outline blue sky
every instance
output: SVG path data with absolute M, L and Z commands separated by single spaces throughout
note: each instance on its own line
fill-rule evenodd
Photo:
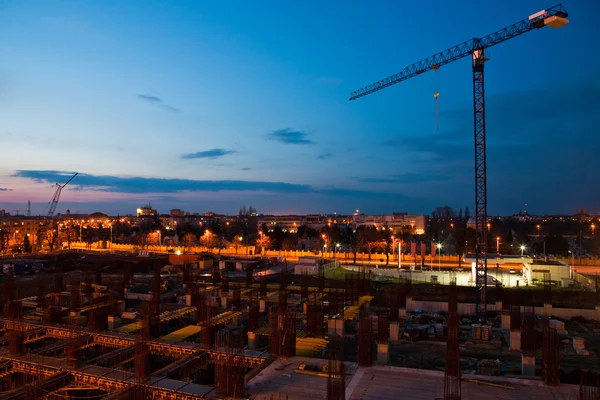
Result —
M 28 199 L 38 213 L 52 197 L 54 182 L 65 181 L 68 171 L 81 173 L 64 192 L 59 210 L 129 213 L 148 201 L 165 213 L 170 208 L 235 213 L 244 203 L 264 212 L 350 212 L 358 208 L 367 213 L 402 211 L 428 214 L 437 204 L 473 208 L 473 131 L 471 70 L 468 58 L 349 103 L 350 92 L 392 74 L 428 56 L 476 36 L 484 36 L 552 5 L 544 1 L 461 2 L 333 1 L 177 1 L 76 1 L 4 1 L 0 11 L 0 131 L 0 209 L 24 209 Z M 595 17 L 600 11 L 600 1 L 565 1 L 571 23 L 562 29 L 543 28 L 503 43 L 487 51 L 491 59 L 486 65 L 489 213 L 506 214 L 525 208 L 534 213 L 574 212 L 579 206 L 600 213 L 598 180 L 599 158 L 600 55 L 594 50 L 600 33 Z M 436 131 L 434 92 L 439 92 L 440 122 Z

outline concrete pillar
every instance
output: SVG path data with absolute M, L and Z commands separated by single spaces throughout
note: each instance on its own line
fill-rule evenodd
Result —
M 400 308 L 399 311 L 399 318 L 405 319 L 407 314 L 407 310 L 404 308 Z
M 503 313 L 501 316 L 501 328 L 504 330 L 510 330 L 511 322 L 511 318 L 510 314 L 506 313 Z
M 511 331 L 510 334 L 510 350 L 516 351 L 520 351 L 521 349 L 521 332 L 519 331 Z
M 400 338 L 400 329 L 399 322 L 390 322 L 389 329 L 389 340 L 392 341 L 398 341 Z
M 248 341 L 248 348 L 251 349 L 256 349 L 257 345 L 257 335 L 253 332 L 249 332 L 247 333 Z
M 500 301 L 496 301 L 496 311 L 501 311 L 503 306 L 503 304 L 501 300 Z
M 342 336 L 344 333 L 344 320 L 342 319 L 328 319 L 328 333 L 329 335 L 336 334 Z
M 109 330 L 113 330 L 119 327 L 120 323 L 120 318 L 113 316 L 108 316 L 108 328 Z
M 225 309 L 227 308 L 227 297 L 223 296 L 221 298 L 221 307 Z
M 528 356 L 522 355 L 522 375 L 525 376 L 535 376 L 535 356 Z
M 186 294 L 185 297 L 185 303 L 187 307 L 188 305 L 188 307 L 192 305 L 191 296 L 192 298 L 191 294 Z
M 384 365 L 388 364 L 389 354 L 389 345 L 386 341 L 385 343 L 377 343 L 377 364 Z
M 303 303 L 302 305 L 302 309 L 304 314 L 307 314 L 307 308 L 308 304 L 307 303 Z
M 259 312 L 262 313 L 266 312 L 266 300 L 262 299 L 260 300 L 259 301 Z

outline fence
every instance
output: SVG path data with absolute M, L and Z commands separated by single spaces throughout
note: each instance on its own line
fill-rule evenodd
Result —
M 353 252 L 315 251 L 288 251 L 266 250 L 258 255 L 256 246 L 232 246 L 222 249 L 199 246 L 171 246 L 118 244 L 107 241 L 100 241 L 95 243 L 73 242 L 69 245 L 71 249 L 103 250 L 108 251 L 136 252 L 143 249 L 151 252 L 164 253 L 171 251 L 184 253 L 198 253 L 205 252 L 230 256 L 253 256 L 257 255 L 269 257 L 284 257 L 290 261 L 300 257 L 316 255 L 331 259 L 336 259 L 345 263 L 355 261 Z M 423 259 L 425 263 L 451 263 L 458 264 L 458 255 L 435 255 L 415 256 L 408 254 L 402 254 L 401 261 L 402 265 L 415 264 L 420 265 Z M 373 264 L 385 265 L 386 261 L 390 264 L 398 265 L 398 254 L 390 253 L 387 259 L 385 253 L 374 253 L 370 254 L 361 252 L 356 255 L 357 262 L 369 262 Z M 584 259 L 580 262 L 575 258 L 576 266 L 600 266 L 600 259 Z M 570 257 L 558 259 L 568 265 L 573 261 Z

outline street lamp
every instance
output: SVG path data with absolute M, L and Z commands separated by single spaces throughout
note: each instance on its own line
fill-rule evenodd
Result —
M 574 260 L 574 253 L 570 250 L 567 252 L 571 254 L 572 262 L 570 268 L 570 279 L 574 278 L 573 277 Z
M 591 224 L 592 235 L 594 235 L 595 231 L 595 227 L 596 227 L 594 223 Z
M 324 254 L 327 247 L 327 245 L 325 242 L 323 245 L 323 257 L 325 257 L 325 256 Z
M 337 243 L 336 244 L 334 248 L 334 261 L 336 258 L 336 254 L 338 250 L 339 252 L 340 245 L 341 244 Z
M 487 225 L 488 233 L 491 229 L 491 224 L 489 223 L 487 223 Z
M 524 251 L 526 247 L 525 245 L 521 245 L 520 247 L 521 251 L 521 257 L 522 255 L 523 257 Z
M 402 253 L 402 239 L 399 239 L 398 242 L 398 268 L 401 269 Z
M 438 250 L 438 271 L 441 272 L 441 252 L 442 244 L 438 242 L 436 246 Z
M 537 225 L 538 237 L 540 236 L 540 230 L 541 226 L 539 224 Z
M 498 236 L 497 235 L 496 240 L 497 254 L 499 254 L 499 249 L 500 237 Z

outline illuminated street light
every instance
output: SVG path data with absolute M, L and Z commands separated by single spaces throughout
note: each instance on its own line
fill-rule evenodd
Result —
M 438 242 L 436 246 L 438 250 L 438 271 L 442 272 L 441 271 L 441 252 L 442 244 Z
M 591 225 L 592 235 L 594 235 L 595 231 L 595 226 L 596 228 L 595 224 L 592 223 Z
M 525 245 L 521 245 L 520 247 L 521 251 L 521 255 L 523 256 L 524 251 L 526 247 Z
M 498 237 L 500 236 L 496 237 L 497 250 L 497 254 L 499 254 L 499 249 L 500 237 Z
M 541 226 L 539 224 L 537 225 L 538 237 L 540 236 L 540 230 Z

